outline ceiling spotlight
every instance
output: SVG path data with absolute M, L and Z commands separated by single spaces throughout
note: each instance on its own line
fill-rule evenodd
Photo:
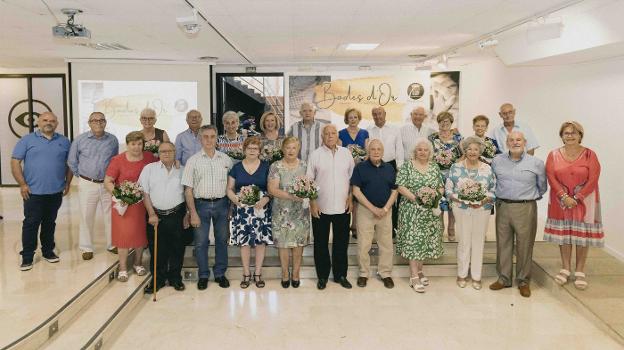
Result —
M 478 42 L 478 46 L 481 50 L 498 45 L 498 40 L 494 38 L 490 38 L 488 39 L 482 40 Z
M 189 36 L 192 36 L 196 34 L 200 31 L 201 27 L 198 17 L 198 11 L 195 9 L 193 9 L 193 15 L 186 17 L 179 17 L 175 19 L 179 27 L 183 32 Z

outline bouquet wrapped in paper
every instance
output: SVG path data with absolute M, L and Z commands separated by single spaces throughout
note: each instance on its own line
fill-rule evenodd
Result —
M 254 185 L 250 185 L 246 186 L 242 186 L 238 194 L 237 195 L 239 203 L 241 203 L 243 207 L 253 207 L 254 213 L 258 218 L 264 218 L 265 209 L 258 209 L 254 207 L 257 202 L 264 196 L 264 193 L 260 190 L 258 186 Z
M 486 198 L 486 194 L 482 184 L 470 178 L 463 178 L 458 181 L 457 186 L 457 190 L 458 198 L 462 201 L 468 204 L 481 204 L 482 200 Z
M 303 198 L 303 207 L 308 209 L 310 200 L 314 200 L 318 198 L 318 193 L 319 189 L 315 182 L 311 179 L 305 176 L 298 176 L 293 179 L 293 182 L 289 185 L 288 192 L 299 198 Z
M 356 144 L 351 144 L 347 146 L 347 147 L 351 153 L 354 160 L 356 161 L 360 161 L 365 159 L 367 155 L 367 151 L 358 145 Z
M 416 203 L 419 205 L 428 209 L 432 209 L 434 215 L 440 215 L 441 213 L 439 207 L 440 200 L 442 196 L 436 189 L 429 187 L 422 187 L 415 193 L 416 199 Z
M 493 159 L 496 155 L 496 147 L 492 141 L 486 139 L 484 142 L 485 147 L 484 148 L 484 152 L 483 150 L 482 156 L 487 159 Z
M 153 140 L 146 141 L 144 145 L 144 151 L 148 151 L 152 153 L 153 153 L 154 156 L 157 157 L 159 156 L 158 152 L 159 152 L 160 141 L 158 140 L 153 139 Z
M 268 144 L 264 146 L 260 155 L 260 159 L 266 161 L 270 163 L 283 159 L 283 154 L 282 150 L 278 147 L 272 144 Z
M 226 154 L 231 158 L 237 160 L 243 160 L 245 157 L 244 153 L 241 148 L 237 148 L 233 150 L 226 151 Z
M 434 158 L 435 162 L 439 165 L 440 169 L 447 170 L 445 169 L 450 169 L 450 168 L 457 158 L 456 154 L 451 150 L 445 149 L 440 149 L 435 153 Z
M 135 204 L 143 200 L 143 190 L 141 186 L 137 183 L 129 181 L 124 181 L 119 185 L 114 187 L 112 194 L 113 195 L 112 199 L 114 203 L 114 208 L 116 209 L 120 216 L 123 216 L 130 205 Z

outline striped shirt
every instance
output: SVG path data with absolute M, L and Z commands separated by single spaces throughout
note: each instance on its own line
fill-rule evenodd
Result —
M 401 127 L 401 138 L 404 150 L 403 153 L 405 161 L 409 161 L 413 156 L 413 152 L 416 145 L 416 141 L 422 138 L 427 138 L 436 131 L 428 127 L 423 124 L 419 129 L 414 124 L 410 122 L 411 123 L 405 125 Z
M 323 125 L 319 121 L 315 121 L 308 129 L 304 126 L 302 120 L 292 125 L 287 135 L 296 137 L 300 140 L 301 146 L 299 156 L 301 160 L 307 161 L 311 153 L 322 145 L 322 133 Z
M 224 153 L 216 151 L 213 157 L 210 157 L 206 154 L 204 148 L 202 150 L 189 158 L 186 164 L 181 181 L 182 185 L 193 188 L 193 192 L 194 198 L 220 198 L 226 196 L 227 179 L 228 173 L 233 165 L 232 160 Z
M 119 152 L 119 145 L 117 137 L 107 132 L 98 139 L 91 131 L 87 131 L 76 138 L 71 145 L 67 163 L 75 176 L 83 176 L 98 180 L 103 180 L 105 176 L 106 170 L 113 156 L 116 156 Z
M 242 151 L 243 147 L 244 139 L 243 135 L 239 135 L 234 139 L 230 139 L 225 135 L 219 135 L 217 139 L 217 149 L 224 153 L 230 152 L 238 149 L 238 150 Z

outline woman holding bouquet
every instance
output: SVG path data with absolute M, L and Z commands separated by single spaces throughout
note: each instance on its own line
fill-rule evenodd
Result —
M 232 158 L 234 162 L 238 162 L 244 158 L 243 145 L 244 139 L 243 135 L 239 134 L 238 130 L 240 123 L 239 118 L 237 113 L 232 111 L 228 111 L 223 114 L 222 121 L 224 129 L 224 134 L 217 137 L 217 149 L 222 152 L 225 153 Z
M 145 142 L 144 147 L 144 151 L 149 151 L 156 155 L 158 154 L 158 148 L 160 144 L 165 141 L 169 142 L 170 140 L 168 135 L 164 129 L 155 128 L 155 124 L 157 120 L 155 110 L 151 108 L 146 108 L 141 111 L 140 116 L 140 121 L 143 127 L 141 131 L 144 137 Z
M 456 130 L 451 129 L 454 119 L 453 115 L 448 112 L 440 112 L 437 117 L 437 122 L 439 126 L 439 131 L 430 135 L 429 139 L 433 146 L 434 158 L 442 173 L 444 184 L 448 175 L 450 167 L 462 156 L 460 145 L 462 137 Z M 455 241 L 455 220 L 451 208 L 447 205 L 442 208 L 448 212 L 448 237 L 449 241 Z
M 118 280 L 125 283 L 128 279 L 127 259 L 130 248 L 135 248 L 133 269 L 138 276 L 146 275 L 146 269 L 141 265 L 143 248 L 147 245 L 146 228 L 146 209 L 142 202 L 128 205 L 114 196 L 114 191 L 125 181 L 132 183 L 137 183 L 141 172 L 144 166 L 158 160 L 150 151 L 144 151 L 144 134 L 139 131 L 133 131 L 126 136 L 127 150 L 112 158 L 106 172 L 104 183 L 106 190 L 113 194 L 114 207 L 111 211 L 112 219 L 112 244 L 118 248 L 119 262 Z M 126 207 L 124 213 L 122 207 Z
M 271 165 L 269 173 L 268 190 L 274 199 L 272 205 L 272 229 L 274 245 L 279 249 L 279 254 L 282 271 L 282 279 L 281 284 L 283 288 L 288 288 L 292 282 L 293 288 L 298 288 L 300 284 L 300 270 L 304 246 L 309 243 L 310 221 L 309 205 L 304 205 L 304 200 L 292 193 L 297 184 L 298 179 L 302 179 L 306 174 L 306 163 L 298 158 L 300 146 L 299 140 L 294 137 L 288 137 L 282 142 L 283 159 L 275 162 Z M 292 253 L 292 278 L 289 272 L 289 257 Z
M 283 155 L 281 149 L 283 138 L 279 135 L 279 130 L 281 127 L 281 121 L 274 112 L 268 111 L 261 116 L 260 123 L 260 128 L 262 132 L 261 137 L 262 144 L 261 159 L 272 163 L 280 159 Z
M 478 137 L 482 140 L 484 144 L 483 151 L 481 155 L 480 160 L 488 164 L 491 164 L 493 158 L 498 154 L 502 153 L 496 140 L 489 137 L 485 135 L 487 131 L 489 123 L 489 119 L 484 115 L 478 115 L 473 118 L 473 128 L 476 137 Z
M 227 187 L 227 196 L 235 206 L 234 212 L 230 224 L 230 244 L 241 246 L 241 258 L 243 266 L 243 279 L 240 285 L 244 289 L 250 285 L 251 279 L 250 264 L 251 248 L 255 248 L 255 271 L 253 277 L 255 283 L 258 288 L 262 288 L 266 285 L 262 277 L 262 268 L 266 245 L 273 243 L 271 216 L 270 199 L 267 192 L 267 184 L 269 169 L 268 163 L 262 162 L 259 158 L 262 143 L 258 137 L 253 136 L 246 139 L 243 144 L 244 159 L 233 166 L 229 173 Z
M 420 138 L 416 142 L 412 159 L 404 163 L 399 170 L 397 177 L 398 192 L 402 195 L 399 207 L 398 229 L 396 249 L 398 254 L 409 260 L 411 276 L 410 285 L 416 292 L 424 293 L 429 281 L 423 272 L 423 260 L 428 259 L 437 259 L 443 254 L 442 235 L 443 229 L 439 214 L 438 203 L 443 191 L 442 175 L 437 165 L 431 161 L 433 153 L 431 144 L 426 138 Z M 424 195 L 418 195 L 423 192 L 438 194 L 431 200 L 424 200 Z
M 559 133 L 564 145 L 550 152 L 546 162 L 546 173 L 550 187 L 550 196 L 544 240 L 553 242 L 559 245 L 562 264 L 562 268 L 554 280 L 561 286 L 568 282 L 571 266 L 572 245 L 576 245 L 576 258 L 574 287 L 583 291 L 588 286 L 584 272 L 589 246 L 600 247 L 604 246 L 604 234 L 601 219 L 600 199 L 598 185 L 601 167 L 596 154 L 592 150 L 581 145 L 584 134 L 584 129 L 578 122 L 571 121 L 562 123 Z
M 495 197 L 494 192 L 496 185 L 496 179 L 489 165 L 479 160 L 485 147 L 484 141 L 479 136 L 471 136 L 461 141 L 461 147 L 465 158 L 451 166 L 446 182 L 446 195 L 455 214 L 458 236 L 457 254 L 458 270 L 457 285 L 461 288 L 465 287 L 469 269 L 473 288 L 477 290 L 481 289 L 481 278 L 484 242 L 489 220 Z

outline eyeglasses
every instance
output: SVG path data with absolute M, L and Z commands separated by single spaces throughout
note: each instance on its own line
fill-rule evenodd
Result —
M 88 123 L 106 124 L 104 123 L 108 122 L 104 119 L 93 119 L 88 121 L 90 122 Z
M 140 119 L 143 121 L 153 121 L 157 119 L 154 117 L 141 117 Z
M 173 153 L 176 151 L 172 150 L 162 150 L 158 152 L 161 154 L 166 153 Z
M 502 115 L 512 115 L 516 112 L 512 110 L 513 111 L 501 112 L 499 113 Z
M 575 136 L 579 135 L 579 133 L 575 131 L 573 132 L 563 132 L 563 136 Z

